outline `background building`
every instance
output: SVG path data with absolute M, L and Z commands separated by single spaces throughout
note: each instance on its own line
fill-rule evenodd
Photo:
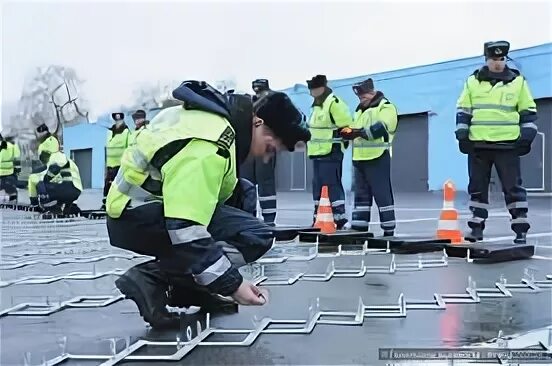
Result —
M 483 56 L 470 58 L 368 75 L 373 78 L 377 89 L 381 90 L 397 107 L 400 115 L 397 134 L 394 141 L 392 173 L 393 185 L 396 191 L 409 192 L 424 192 L 430 190 L 440 190 L 444 182 L 451 177 L 459 190 L 467 190 L 468 179 L 466 156 L 460 153 L 454 136 L 456 104 L 466 78 L 484 63 Z M 510 56 L 513 60 L 510 65 L 521 70 L 528 80 L 530 88 L 537 103 L 539 132 L 531 153 L 523 158 L 522 168 L 524 184 L 531 192 L 552 192 L 552 42 L 539 46 L 511 51 Z M 106 129 L 112 124 L 109 113 L 92 124 L 83 124 L 66 128 L 64 132 L 64 150 L 74 158 L 80 169 L 85 188 L 102 188 L 103 182 Z M 311 190 L 312 164 L 304 151 L 284 152 L 277 157 L 277 191 Z M 359 102 L 350 87 L 369 76 L 365 75 L 352 78 L 330 81 L 329 86 L 348 103 L 352 114 Z M 308 117 L 312 100 L 305 85 L 298 84 L 291 88 L 284 90 Z M 343 183 L 350 188 L 352 177 L 351 148 L 346 154 L 343 170 Z M 130 129 L 135 128 L 128 112 L 125 119 Z M 494 171 L 494 190 L 501 190 Z M 158 111 L 148 111 L 147 119 L 152 119 Z M 324 73 L 324 70 L 313 70 L 313 74 Z M 305 80 L 313 76 L 305 74 Z

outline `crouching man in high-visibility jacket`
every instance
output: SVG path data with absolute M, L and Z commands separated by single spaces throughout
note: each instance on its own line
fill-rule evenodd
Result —
M 270 249 L 274 236 L 272 228 L 242 209 L 257 199 L 250 183 L 246 187 L 239 182 L 237 168 L 250 155 L 254 157 L 264 156 L 267 160 L 283 147 L 292 152 L 297 142 L 310 140 L 310 133 L 302 121 L 302 115 L 284 93 L 274 93 L 263 97 L 253 103 L 250 96 L 234 94 L 223 95 L 204 82 L 186 81 L 173 91 L 173 96 L 184 105 L 163 109 L 151 122 L 150 126 L 137 136 L 135 144 L 124 151 L 119 171 L 109 191 L 106 204 L 108 231 L 112 245 L 139 253 L 154 256 L 155 260 L 133 267 L 116 281 L 116 285 L 123 294 L 136 303 L 144 320 L 154 328 L 180 327 L 179 317 L 167 311 L 166 305 L 184 307 L 195 305 L 206 311 L 215 312 L 228 304 L 261 305 L 266 302 L 266 293 L 242 278 L 237 268 L 260 258 Z
M 60 150 L 59 142 L 55 136 L 51 135 L 42 142 L 38 148 L 39 159 L 46 165 L 46 170 L 37 174 L 32 174 L 29 178 L 29 195 L 32 206 L 38 206 L 47 211 L 54 213 L 70 213 L 74 211 L 73 204 L 79 197 L 82 191 L 82 186 L 79 169 L 73 161 L 65 156 Z

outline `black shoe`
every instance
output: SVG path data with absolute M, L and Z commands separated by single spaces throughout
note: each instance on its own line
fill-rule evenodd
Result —
M 346 219 L 342 219 L 344 220 L 340 220 L 336 221 L 336 230 L 343 230 L 345 226 L 348 222 Z
M 168 286 L 158 267 L 157 263 L 153 261 L 141 264 L 133 267 L 115 281 L 117 288 L 124 294 L 126 298 L 135 302 L 139 310 L 140 314 L 151 327 L 158 330 L 165 329 L 180 329 L 180 318 L 178 315 L 169 313 L 166 307 L 168 300 L 166 292 Z
M 518 233 L 516 234 L 516 238 L 514 239 L 514 243 L 517 244 L 525 245 L 527 241 L 526 242 L 527 233 L 523 232 L 522 233 Z
M 465 240 L 472 242 L 482 241 L 483 239 L 483 229 L 479 227 L 475 227 L 477 228 L 472 228 L 471 232 L 467 234 L 466 233 Z
M 227 314 L 238 313 L 238 304 L 231 299 L 226 298 L 217 294 L 211 293 L 205 288 L 200 287 L 193 282 L 193 279 L 182 279 L 177 281 L 173 278 L 171 278 L 171 282 L 175 282 L 175 284 L 170 286 L 168 304 L 174 307 L 186 307 L 195 306 L 200 307 L 202 312 L 208 312 L 212 314 L 222 313 Z
M 386 237 L 393 237 L 394 235 L 394 231 L 390 230 L 386 231 L 385 230 L 383 236 Z

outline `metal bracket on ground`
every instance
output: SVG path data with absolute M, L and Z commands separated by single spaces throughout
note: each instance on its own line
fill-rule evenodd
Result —
M 329 263 L 325 272 L 321 274 L 311 274 L 299 273 L 294 276 L 287 279 L 279 280 L 273 280 L 267 279 L 258 283 L 265 286 L 278 285 L 291 285 L 300 280 L 309 281 L 328 281 L 335 277 L 357 278 L 364 277 L 366 273 L 379 274 L 393 274 L 400 271 L 419 271 L 427 268 L 444 267 L 448 266 L 448 257 L 444 250 L 442 257 L 438 259 L 424 259 L 420 253 L 418 260 L 397 262 L 395 259 L 395 254 L 391 254 L 391 259 L 389 265 L 385 266 L 366 266 L 363 259 L 358 269 L 343 268 L 336 268 L 333 260 Z M 261 276 L 264 276 L 264 264 L 261 268 Z
M 125 273 L 126 270 L 120 269 L 114 269 L 114 270 L 103 272 L 98 273 L 92 272 L 73 272 L 65 275 L 53 276 L 29 276 L 12 280 L 4 281 L 0 281 L 0 288 L 2 288 L 14 285 L 31 284 L 47 284 L 55 282 L 62 280 L 89 280 L 96 279 L 107 276 L 111 275 L 120 276 Z
M 153 257 L 131 253 L 132 254 L 108 254 L 100 256 L 89 257 L 81 258 L 65 258 L 56 260 L 54 259 L 49 260 L 47 259 L 38 260 L 20 261 L 3 261 L 0 266 L 0 270 L 7 270 L 16 269 L 39 264 L 43 264 L 48 265 L 55 266 L 63 264 L 84 263 L 91 263 L 101 261 L 107 259 L 125 259 L 130 260 L 140 258 L 148 258 L 153 259 Z
M 105 307 L 124 299 L 124 295 L 93 296 L 78 296 L 67 301 L 50 303 L 48 300 L 44 303 L 23 303 L 4 310 L 0 311 L 0 317 L 5 316 L 46 316 L 58 312 L 67 308 L 94 308 Z

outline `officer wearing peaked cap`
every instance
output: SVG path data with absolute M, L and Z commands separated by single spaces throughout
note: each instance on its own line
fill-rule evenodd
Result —
M 186 307 L 194 305 L 212 313 L 235 303 L 246 305 L 263 305 L 267 294 L 243 278 L 237 268 L 260 258 L 271 248 L 274 237 L 272 229 L 242 208 L 241 187 L 237 177 L 237 169 L 248 156 L 268 158 L 281 149 L 293 151 L 297 142 L 309 140 L 310 134 L 302 122 L 302 116 L 285 93 L 274 92 L 253 103 L 250 96 L 237 94 L 223 95 L 204 81 L 184 81 L 172 94 L 182 105 L 163 109 L 153 119 L 146 133 L 138 134 L 135 145 L 128 148 L 124 153 L 121 167 L 109 192 L 107 200 L 107 225 L 111 245 L 157 258 L 152 261 L 140 264 L 130 269 L 115 282 L 122 294 L 136 303 L 142 316 L 154 328 L 180 328 L 180 318 L 168 312 L 166 306 Z M 218 295 L 232 297 L 231 301 Z
M 345 210 L 345 194 L 342 182 L 342 165 L 344 152 L 346 146 L 339 134 L 340 130 L 349 126 L 352 121 L 351 113 L 348 106 L 343 99 L 334 94 L 333 90 L 327 86 L 327 79 L 325 75 L 317 75 L 307 81 L 307 85 L 314 100 L 311 109 L 311 113 L 308 123 L 312 138 L 307 145 L 307 151 L 309 158 L 313 160 L 313 172 L 312 191 L 314 203 L 313 223 L 315 221 L 320 199 L 322 187 L 327 185 L 333 213 L 337 229 L 342 229 L 347 222 Z
M 130 133 L 128 146 L 132 146 L 135 142 L 136 136 L 144 130 L 149 123 L 149 122 L 146 118 L 146 113 L 144 110 L 138 109 L 140 110 L 136 110 L 132 115 L 132 118 L 134 122 L 135 126 L 135 130 L 134 131 Z
M 103 194 L 103 202 L 102 209 L 105 209 L 106 198 L 112 183 L 119 169 L 123 152 L 128 147 L 131 142 L 131 133 L 124 121 L 125 114 L 121 112 L 116 112 L 111 114 L 114 123 L 107 133 L 106 144 L 106 165 Z
M 468 189 L 470 196 L 469 206 L 473 216 L 468 222 L 471 231 L 465 238 L 472 241 L 482 240 L 485 222 L 488 217 L 489 199 L 488 194 L 491 169 L 495 166 L 502 184 L 506 205 L 511 217 L 511 228 L 516 235 L 514 242 L 520 244 L 526 243 L 526 234 L 530 227 L 527 217 L 528 207 L 526 192 L 522 185 L 520 162 L 520 156 L 527 154 L 537 133 L 537 114 L 536 105 L 529 88 L 527 81 L 518 70 L 510 68 L 505 62 L 511 45 L 506 41 L 484 43 L 484 52 L 486 65 L 475 71 L 467 79 L 457 103 L 456 128 L 456 137 L 459 142 L 460 151 L 468 155 L 469 184 Z
M 353 86 L 352 89 L 359 99 L 359 104 L 356 109 L 350 130 L 342 130 L 342 136 L 347 139 L 353 139 L 353 156 L 355 201 L 352 217 L 352 229 L 368 231 L 371 217 L 371 209 L 374 199 L 378 207 L 380 224 L 385 236 L 394 236 L 395 224 L 394 200 L 391 179 L 391 147 L 397 127 L 398 117 L 397 109 L 385 96 L 381 91 L 376 90 L 373 79 L 369 78 Z
M 265 160 L 263 156 L 249 159 L 241 166 L 240 177 L 246 179 L 258 187 L 258 198 L 261 209 L 261 213 L 265 223 L 274 226 L 277 212 L 277 202 L 275 178 L 276 154 Z M 257 79 L 252 82 L 252 88 L 255 93 L 252 100 L 257 101 L 267 95 L 274 92 L 270 89 L 268 79 Z

